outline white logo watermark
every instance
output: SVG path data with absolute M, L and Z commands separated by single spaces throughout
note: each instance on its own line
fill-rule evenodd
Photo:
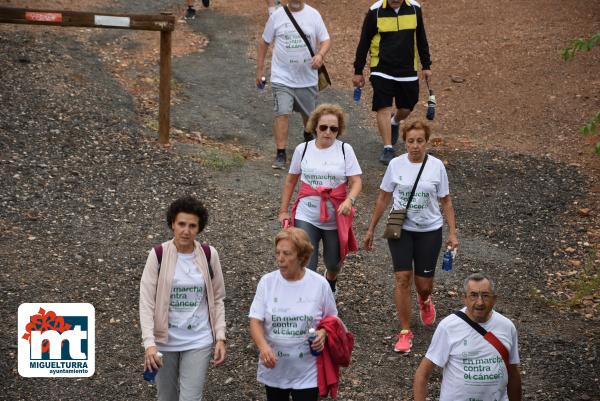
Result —
M 20 375 L 24 377 L 87 377 L 92 376 L 95 370 L 95 309 L 91 304 L 83 303 L 24 303 L 19 306 L 18 313 L 18 370 Z

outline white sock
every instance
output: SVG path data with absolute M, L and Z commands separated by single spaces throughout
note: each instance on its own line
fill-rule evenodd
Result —
M 386 148 L 393 149 L 393 146 L 391 145 L 384 145 L 384 150 Z

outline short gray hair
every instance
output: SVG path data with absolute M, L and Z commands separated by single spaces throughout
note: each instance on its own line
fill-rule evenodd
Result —
M 464 280 L 463 285 L 463 293 L 467 295 L 468 287 L 468 283 L 471 281 L 479 282 L 484 280 L 488 280 L 489 283 L 492 291 L 495 295 L 495 285 L 491 278 L 485 274 L 483 273 L 474 273 L 472 274 L 471 274 Z

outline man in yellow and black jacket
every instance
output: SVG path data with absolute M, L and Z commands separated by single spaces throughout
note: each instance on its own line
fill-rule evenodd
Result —
M 367 55 L 370 51 L 370 80 L 374 91 L 372 111 L 377 112 L 377 121 L 384 148 L 379 160 L 386 165 L 395 157 L 393 146 L 398 141 L 399 121 L 407 118 L 418 101 L 419 85 L 417 72 L 420 60 L 423 78 L 431 77 L 431 63 L 428 44 L 420 4 L 413 0 L 381 0 L 373 4 L 365 17 L 354 63 L 355 74 L 353 78 L 354 87 L 363 87 L 365 83 L 363 72 Z M 396 103 L 397 112 L 393 111 L 394 98 Z

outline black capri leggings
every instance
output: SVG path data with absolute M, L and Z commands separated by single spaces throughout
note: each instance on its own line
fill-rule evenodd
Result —
M 290 394 L 293 401 L 317 401 L 319 396 L 317 387 L 313 388 L 303 389 L 284 389 L 267 386 L 265 386 L 266 389 L 267 401 L 289 401 Z
M 414 274 L 423 277 L 433 277 L 435 272 L 437 261 L 442 243 L 442 227 L 437 230 L 428 232 L 415 232 L 402 229 L 400 239 L 388 239 L 388 244 L 392 258 L 394 271 L 396 272 L 413 270 L 413 260 L 414 262 Z

